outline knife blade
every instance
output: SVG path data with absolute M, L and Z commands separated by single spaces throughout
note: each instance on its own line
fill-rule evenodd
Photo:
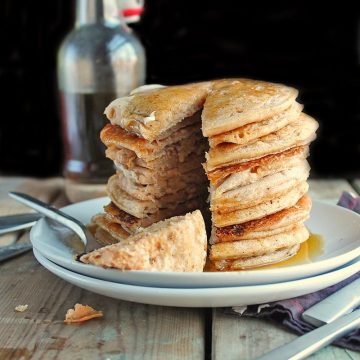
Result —
M 26 214 L 21 214 L 5 216 L 0 217 L 0 235 L 6 233 L 23 229 L 33 226 L 37 220 L 39 220 L 42 216 L 41 214 L 35 213 L 28 213 Z
M 0 262 L 2 262 L 11 258 L 19 255 L 28 251 L 32 249 L 32 244 L 30 243 L 22 243 L 20 244 L 15 244 L 0 248 Z
M 347 314 L 360 305 L 360 280 L 359 278 L 306 310 L 302 315 L 303 320 L 319 328 L 299 337 L 293 341 L 270 352 L 262 356 L 258 360 L 286 359 L 293 360 L 297 360 L 302 359 L 345 335 L 359 326 L 360 326 L 360 310 L 356 310 L 349 314 Z
M 360 278 L 359 278 L 316 304 L 305 311 L 302 315 L 303 320 L 317 327 L 327 324 L 348 313 L 360 305 Z
M 357 310 L 349 314 L 345 315 L 330 323 L 320 327 L 301 336 L 295 340 L 260 357 L 256 360 L 298 360 L 303 359 L 323 347 L 331 343 L 335 340 L 343 336 L 360 326 L 360 310 Z

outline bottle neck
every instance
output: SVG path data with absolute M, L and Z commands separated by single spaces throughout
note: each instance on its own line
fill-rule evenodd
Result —
M 122 24 L 121 20 L 118 13 L 117 3 L 116 0 L 76 0 L 76 22 L 75 26 L 78 27 L 85 25 L 105 22 L 109 25 L 118 26 Z

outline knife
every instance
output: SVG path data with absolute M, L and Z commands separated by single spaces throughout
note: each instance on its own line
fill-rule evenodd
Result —
M 23 229 L 28 228 L 34 225 L 36 221 L 40 219 L 43 215 L 36 213 L 30 213 L 26 214 L 20 214 L 16 215 L 4 216 L 0 217 L 0 235 L 6 233 Z
M 259 360 L 268 360 L 279 359 L 295 360 L 302 359 L 350 332 L 360 326 L 360 309 L 349 314 L 353 309 L 360 305 L 360 279 L 358 279 L 311 307 L 302 314 L 303 320 L 315 326 L 319 326 L 318 328 L 299 337 L 293 341 L 270 352 L 257 359 Z
M 347 314 L 360 305 L 360 278 L 319 302 L 305 311 L 302 315 L 303 320 L 317 327 L 318 327 L 331 322 L 343 315 Z
M 320 327 L 306 334 L 299 337 L 295 340 L 264 355 L 257 360 L 298 360 L 303 359 L 323 347 L 331 343 L 336 339 L 340 338 L 360 326 L 360 310 L 357 310 L 349 314 L 345 315 L 330 323 Z
M 0 262 L 2 262 L 6 260 L 19 255 L 28 251 L 32 249 L 32 244 L 30 243 L 23 243 L 19 244 L 16 244 L 7 246 L 0 248 Z

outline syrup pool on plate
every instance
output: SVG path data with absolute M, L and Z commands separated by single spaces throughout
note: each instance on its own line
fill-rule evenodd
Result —
M 324 249 L 324 242 L 322 236 L 317 234 L 310 234 L 309 239 L 301 244 L 300 248 L 296 255 L 288 259 L 275 264 L 267 265 L 257 269 L 268 269 L 281 267 L 298 265 L 307 263 L 311 263 L 315 258 L 323 253 Z
M 301 244 L 299 251 L 296 255 L 286 260 L 273 264 L 271 264 L 260 267 L 249 269 L 243 269 L 247 271 L 250 270 L 254 270 L 273 269 L 281 267 L 298 265 L 302 264 L 311 263 L 315 258 L 323 253 L 324 249 L 324 242 L 322 236 L 317 234 L 310 234 L 309 239 Z M 207 272 L 225 272 L 216 269 L 211 262 L 207 262 L 204 271 Z M 240 269 L 235 271 L 241 271 Z M 226 271 L 231 271 L 230 269 Z

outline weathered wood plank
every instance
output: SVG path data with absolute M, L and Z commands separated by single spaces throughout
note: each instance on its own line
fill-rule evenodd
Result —
M 354 191 L 354 188 L 345 180 L 340 179 L 330 180 L 309 180 L 309 184 L 310 186 L 309 191 L 309 195 L 314 199 L 318 199 L 330 203 L 336 204 L 343 191 Z
M 0 291 L 1 295 L 0 318 L 0 360 L 20 358 L 27 359 L 166 359 L 204 359 L 204 335 L 203 310 L 196 310 L 144 305 L 121 301 L 98 295 L 73 286 L 53 275 L 35 261 L 31 253 L 2 264 L 0 268 Z M 65 325 L 63 321 L 67 309 L 72 308 L 75 303 L 87 304 L 104 312 L 104 318 L 89 321 L 81 325 Z M 29 304 L 29 310 L 23 313 L 18 313 L 13 310 L 17 304 Z
M 205 337 L 204 310 L 197 310 L 144 305 L 112 299 L 77 288 L 55 276 L 38 264 L 32 254 L 29 253 L 0 264 L 0 359 L 115 359 L 203 359 L 205 355 Z M 45 201 L 52 201 L 53 205 L 59 207 L 63 206 L 68 202 L 63 194 L 58 192 L 61 187 L 51 186 L 47 187 L 45 182 L 30 181 L 31 187 L 23 185 L 24 179 L 18 179 L 10 184 L 4 178 L 0 180 L 1 198 L 5 215 L 7 208 L 16 213 L 29 210 L 14 202 L 14 207 L 9 206 L 10 200 L 6 197 L 7 192 L 21 185 L 21 190 L 38 197 Z M 63 320 L 67 309 L 72 308 L 76 303 L 87 304 L 105 313 L 104 318 L 90 321 L 81 325 L 64 325 Z M 29 304 L 29 309 L 23 313 L 18 313 L 13 310 L 18 304 Z M 28 234 L 21 236 L 21 241 L 28 241 Z
M 248 318 L 240 318 L 233 316 L 224 314 L 221 309 L 213 309 L 212 340 L 212 359 L 255 359 L 261 355 L 296 338 L 296 336 L 283 328 L 273 323 L 261 320 Z M 310 180 L 310 195 L 315 199 L 319 199 L 331 203 L 336 203 L 342 191 L 353 189 L 346 180 Z M 346 350 L 332 346 L 328 346 L 310 357 L 317 360 L 348 359 L 360 359 L 360 354 L 352 351 Z

